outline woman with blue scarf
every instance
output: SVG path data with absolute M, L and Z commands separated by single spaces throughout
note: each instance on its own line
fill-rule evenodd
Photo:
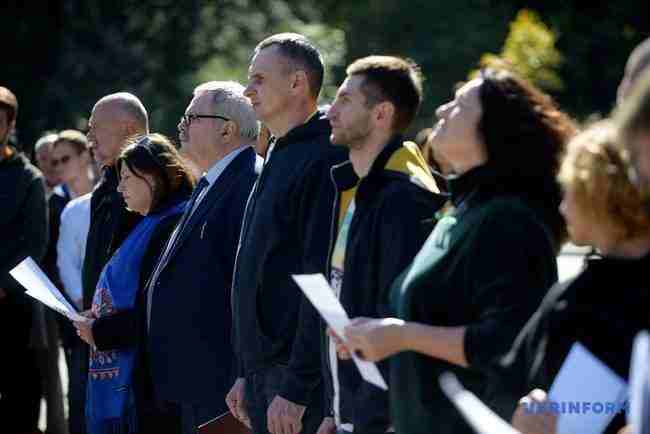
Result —
M 146 357 L 146 298 L 143 291 L 160 254 L 181 216 L 194 184 L 194 179 L 178 152 L 166 137 L 157 133 L 135 138 L 123 151 L 117 161 L 117 167 L 120 178 L 119 188 L 128 208 L 144 216 L 103 269 L 98 282 L 88 322 L 76 324 L 79 336 L 91 346 L 86 409 L 87 431 L 91 434 L 129 434 L 153 432 L 182 432 L 180 409 L 170 405 L 154 401 L 148 361 Z

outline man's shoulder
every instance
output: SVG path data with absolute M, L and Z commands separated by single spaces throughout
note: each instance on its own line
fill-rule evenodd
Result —
M 28 182 L 33 181 L 37 179 L 42 180 L 43 176 L 40 170 L 30 162 L 28 158 L 22 153 L 18 153 L 14 156 L 13 156 L 6 166 L 6 170 L 11 171 L 15 174 L 19 176 L 24 180 Z

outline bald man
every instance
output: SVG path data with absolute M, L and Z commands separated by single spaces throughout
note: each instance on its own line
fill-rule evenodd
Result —
M 127 211 L 121 195 L 117 191 L 118 177 L 114 164 L 127 139 L 135 135 L 148 134 L 148 117 L 146 109 L 137 97 L 129 93 L 121 92 L 102 97 L 94 106 L 89 121 L 88 141 L 94 156 L 102 171 L 102 178 L 92 194 L 91 203 L 91 219 L 82 274 L 83 284 L 83 305 L 85 310 L 90 308 L 98 279 L 103 267 L 131 229 L 136 219 L 135 214 Z
M 124 239 L 139 220 L 138 215 L 127 210 L 121 194 L 117 191 L 118 175 L 114 164 L 128 138 L 136 135 L 148 133 L 148 114 L 142 102 L 134 95 L 124 92 L 104 96 L 93 107 L 89 121 L 88 141 L 94 156 L 101 169 L 101 178 L 91 195 L 91 217 L 82 272 L 82 283 L 83 289 L 82 300 L 84 311 L 90 308 L 98 279 L 103 268 Z M 78 378 L 71 375 L 70 401 L 74 403 L 70 408 L 70 434 L 84 434 L 85 389 L 86 371 L 88 364 L 87 346 L 78 353 L 71 356 L 73 364 L 80 364 L 70 372 L 76 371 L 80 374 Z

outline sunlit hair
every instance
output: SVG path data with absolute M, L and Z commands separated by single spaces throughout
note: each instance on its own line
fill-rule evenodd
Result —
M 194 95 L 207 94 L 210 96 L 212 112 L 210 114 L 223 116 L 237 124 L 241 138 L 248 143 L 255 141 L 259 132 L 259 125 L 252 105 L 250 101 L 244 94 L 245 89 L 240 83 L 232 81 L 212 81 L 201 84 L 195 88 Z
M 69 143 L 72 147 L 78 154 L 82 154 L 83 152 L 88 151 L 88 143 L 86 135 L 79 131 L 70 129 L 71 130 L 64 130 L 59 133 L 52 145 L 53 149 L 60 145 L 58 144 L 65 143 Z
M 556 179 L 561 157 L 568 141 L 578 131 L 575 123 L 555 105 L 551 97 L 542 92 L 527 81 L 506 70 L 485 69 L 481 73 L 482 83 L 479 89 L 479 96 L 482 109 L 482 114 L 478 127 L 479 135 L 482 139 L 488 159 L 488 164 L 493 168 L 499 184 L 507 193 L 513 193 L 523 198 L 535 208 L 539 216 L 548 226 L 552 233 L 558 250 L 567 237 L 566 225 L 558 209 L 562 196 L 562 191 Z
M 0 110 L 4 110 L 7 114 L 7 121 L 10 122 L 14 121 L 16 119 L 18 108 L 18 104 L 17 99 L 13 92 L 7 88 L 0 86 Z
M 149 185 L 152 191 L 152 204 L 150 209 L 154 210 L 166 202 L 174 195 L 181 192 L 190 193 L 196 181 L 179 153 L 167 137 L 160 134 L 154 133 L 131 138 L 116 161 L 116 166 L 119 174 L 124 163 L 132 173 L 149 184 L 143 175 L 147 174 L 153 177 L 155 185 Z
M 571 140 L 567 148 L 567 152 L 562 162 L 558 178 L 565 190 L 571 189 L 575 194 L 577 204 L 585 215 L 589 215 L 594 221 L 611 231 L 617 243 L 650 232 L 650 217 L 646 210 L 645 203 L 639 190 L 631 182 L 628 176 L 629 166 L 617 141 L 616 129 L 612 121 L 601 121 L 594 124 Z

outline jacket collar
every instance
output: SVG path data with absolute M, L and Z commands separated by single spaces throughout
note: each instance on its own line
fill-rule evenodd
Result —
M 295 127 L 282 137 L 273 139 L 274 152 L 293 143 L 302 142 L 307 140 L 313 137 L 320 136 L 324 134 L 330 134 L 331 128 L 329 121 L 326 116 L 326 112 L 320 109 L 315 113 L 313 114 L 309 120 L 303 124 Z
M 489 165 L 485 164 L 473 168 L 461 175 L 455 176 L 450 176 L 447 178 L 449 191 L 452 203 L 457 209 L 461 207 L 461 205 L 466 206 L 469 201 L 477 197 L 480 190 L 485 190 L 488 185 L 494 182 L 494 178 L 495 174 L 493 169 Z
M 331 168 L 331 177 L 338 191 L 345 191 L 355 186 L 360 180 L 354 169 L 350 159 Z M 392 137 L 388 144 L 384 148 L 373 162 L 366 178 L 373 178 L 384 172 L 386 164 L 390 158 L 402 145 L 402 138 L 399 134 Z

